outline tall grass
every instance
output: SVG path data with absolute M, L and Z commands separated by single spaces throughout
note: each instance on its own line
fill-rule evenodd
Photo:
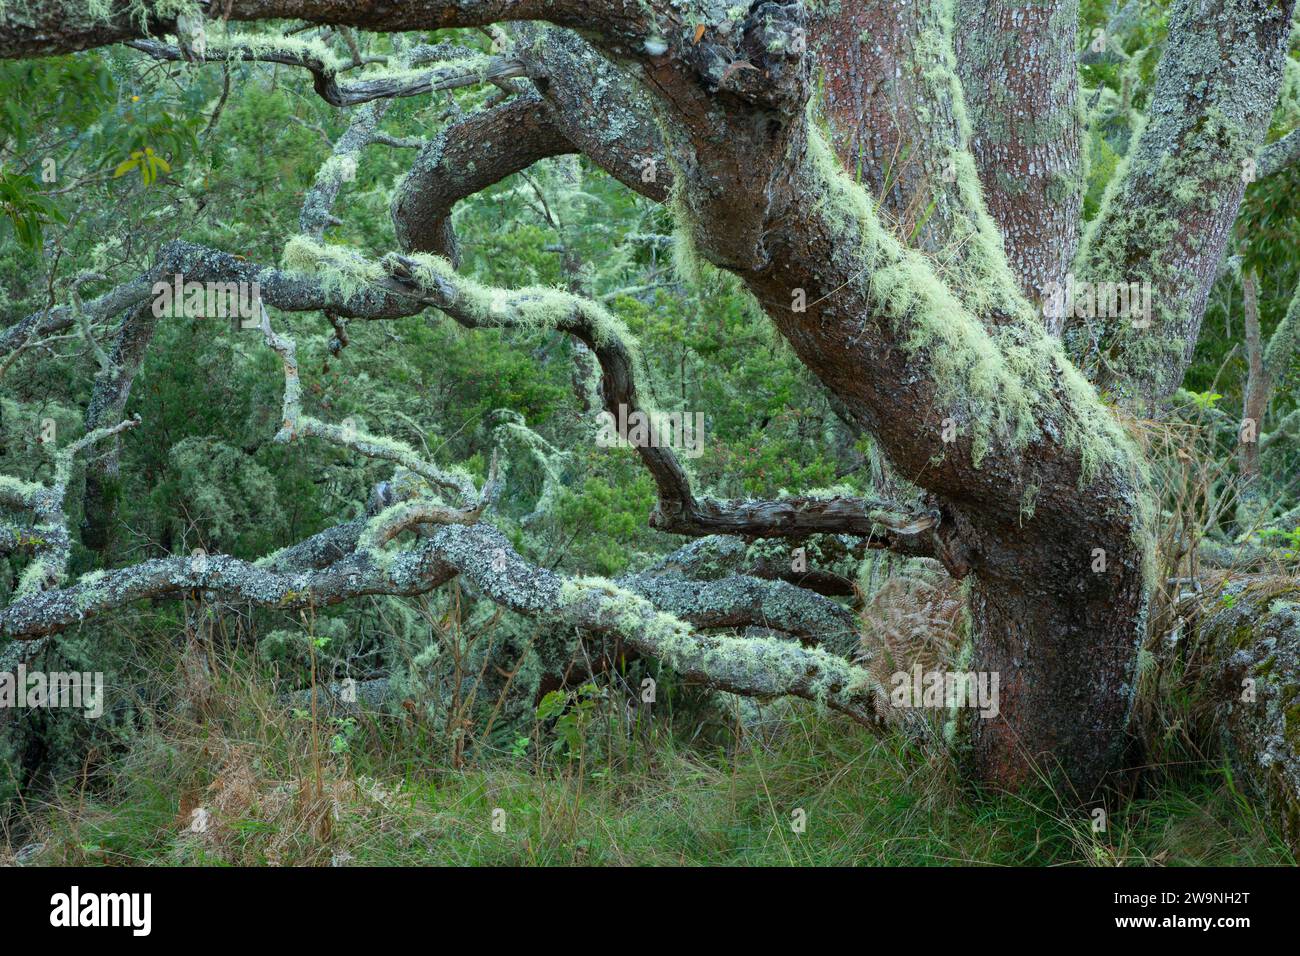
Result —
M 596 695 L 579 711 L 579 726 L 560 734 L 553 720 L 535 722 L 529 740 L 510 753 L 485 747 L 451 755 L 412 714 L 338 716 L 286 706 L 252 662 L 230 653 L 210 660 L 201 704 L 154 713 L 129 749 L 60 788 L 42 804 L 29 797 L 0 854 L 42 864 L 382 865 L 477 864 L 556 865 L 1004 865 L 1279 864 L 1292 861 L 1282 843 L 1237 791 L 1230 775 L 1207 763 L 1161 776 L 1160 788 L 1115 809 L 1098 831 L 1089 808 L 1074 808 L 1046 789 L 1017 795 L 978 793 L 962 786 L 946 760 L 909 749 L 900 739 L 877 739 L 856 725 L 801 703 L 773 704 L 763 720 L 732 721 L 730 738 L 714 744 L 690 743 L 670 719 L 629 713 L 622 700 Z

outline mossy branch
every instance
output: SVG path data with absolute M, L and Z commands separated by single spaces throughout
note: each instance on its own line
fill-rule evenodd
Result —
M 654 413 L 640 400 L 637 383 L 646 377 L 638 346 L 625 324 L 597 302 L 564 290 L 535 286 L 512 290 L 486 286 L 457 272 L 445 258 L 426 254 L 390 254 L 374 262 L 345 247 L 325 245 L 300 235 L 286 245 L 285 266 L 314 275 L 343 294 L 354 295 L 367 285 L 390 289 L 386 282 L 398 284 L 414 301 L 435 307 L 466 328 L 500 328 L 561 331 L 576 337 L 595 353 L 603 374 L 602 393 L 607 411 L 619 422 L 620 411 Z M 802 538 L 815 533 L 841 533 L 869 537 L 913 555 L 934 553 L 928 532 L 938 527 L 937 514 L 912 512 L 890 502 L 852 497 L 794 497 L 769 501 L 726 501 L 695 497 L 685 470 L 670 447 L 638 442 L 634 447 L 656 482 L 660 502 L 650 523 L 663 530 L 696 536 L 724 533 L 756 537 Z
M 622 584 L 592 580 L 571 581 L 522 559 L 503 534 L 488 524 L 440 526 L 411 547 L 382 562 L 374 551 L 358 548 L 321 567 L 291 562 L 251 563 L 225 555 L 162 558 L 88 576 L 65 588 L 27 595 L 0 611 L 0 636 L 31 642 L 142 599 L 174 599 L 196 591 L 257 606 L 287 611 L 333 605 L 365 594 L 411 595 L 425 593 L 460 575 L 489 600 L 523 615 L 562 621 L 589 635 L 617 637 L 630 650 L 664 660 L 688 676 L 720 689 L 761 698 L 796 696 L 811 699 L 875 729 L 892 717 L 870 672 L 826 651 L 775 638 L 737 638 L 700 634 L 689 622 L 705 627 L 757 625 L 818 637 L 853 627 L 852 616 L 829 601 L 804 593 L 805 607 L 790 598 L 795 589 L 771 588 L 772 582 L 729 580 L 692 585 L 674 580 L 631 580 Z M 361 521 L 349 523 L 355 533 Z
M 276 442 L 289 443 L 303 436 L 315 437 L 350 449 L 370 458 L 390 461 L 425 480 L 435 488 L 451 495 L 468 510 L 457 512 L 466 521 L 472 513 L 474 520 L 487 504 L 487 494 L 495 485 L 495 467 L 482 496 L 475 490 L 472 478 L 462 470 L 444 469 L 424 459 L 412 447 L 401 441 L 369 433 L 349 425 L 333 425 L 304 414 L 301 405 L 301 386 L 295 343 L 292 338 L 275 332 L 271 326 L 269 314 L 262 306 L 261 327 L 266 344 L 280 357 L 285 379 L 282 407 L 282 424 L 275 437 Z
M 302 67 L 311 73 L 315 92 L 331 106 L 348 107 L 379 100 L 415 96 L 488 83 L 496 83 L 525 74 L 521 61 L 495 56 L 483 56 L 424 67 L 382 68 L 360 76 L 351 82 L 340 83 L 338 77 L 341 71 L 351 68 L 351 64 L 341 61 L 320 42 L 314 44 L 282 38 L 249 35 L 209 42 L 208 49 L 197 59 L 213 62 L 263 62 Z M 188 61 L 195 58 L 179 45 L 152 39 L 131 40 L 126 45 L 155 59 L 165 61 Z
M 64 579 L 71 552 L 71 536 L 67 526 L 65 501 L 74 461 L 82 452 L 96 444 L 137 426 L 141 420 L 136 416 L 117 424 L 93 429 L 55 454 L 53 477 L 48 485 L 27 482 L 7 476 L 0 476 L 0 501 L 13 509 L 29 511 L 33 515 L 34 525 L 15 534 L 0 535 L 0 554 L 24 545 L 33 547 L 33 556 L 19 580 L 16 592 L 20 597 L 57 585 Z

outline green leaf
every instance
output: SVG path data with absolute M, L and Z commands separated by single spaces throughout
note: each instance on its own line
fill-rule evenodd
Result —
M 125 160 L 116 167 L 113 174 L 114 178 L 118 178 L 137 166 L 140 162 L 139 157 L 138 151 L 132 154 L 132 158 Z

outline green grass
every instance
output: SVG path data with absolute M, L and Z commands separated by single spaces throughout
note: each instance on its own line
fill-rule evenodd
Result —
M 589 721 L 579 754 L 560 753 L 553 732 L 538 724 L 527 756 L 470 752 L 460 768 L 453 768 L 444 743 L 408 718 L 366 719 L 332 752 L 333 727 L 289 714 L 253 685 L 223 689 L 193 716 L 165 718 L 124 753 L 41 805 L 25 804 L 23 842 L 45 844 L 33 862 L 70 864 L 547 865 L 1144 865 L 1263 865 L 1295 862 L 1279 839 L 1235 789 L 1230 775 L 1208 767 L 1166 776 L 1164 784 L 1110 813 L 1105 832 L 1093 832 L 1089 808 L 1071 808 L 1048 791 L 1017 795 L 978 793 L 960 786 L 950 765 L 806 705 L 778 705 L 760 732 L 738 732 L 720 745 L 687 745 L 662 726 L 634 736 L 598 713 Z M 209 815 L 206 833 L 190 832 L 191 814 L 200 807 Z M 803 810 L 805 830 L 794 832 L 791 813 Z M 493 830 L 493 810 L 504 811 L 504 830 Z

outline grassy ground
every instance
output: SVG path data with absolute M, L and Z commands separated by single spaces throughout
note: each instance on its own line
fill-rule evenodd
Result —
M 189 716 L 162 716 L 131 748 L 41 801 L 29 795 L 6 842 L 0 833 L 0 862 L 19 852 L 32 863 L 71 864 L 426 865 L 430 864 L 611 865 L 936 865 L 960 863 L 1003 865 L 1281 864 L 1295 861 L 1223 770 L 1210 766 L 1181 770 L 1108 816 L 1105 831 L 1095 832 L 1090 808 L 1076 809 L 1049 791 L 1020 796 L 976 794 L 959 787 L 949 766 L 805 705 L 775 705 L 760 731 L 738 732 L 719 744 L 689 746 L 663 726 L 632 735 L 593 707 L 574 725 L 536 724 L 531 741 L 517 740 L 512 753 L 456 754 L 456 746 L 409 718 L 388 717 L 339 723 L 284 709 L 250 678 L 228 676 Z

